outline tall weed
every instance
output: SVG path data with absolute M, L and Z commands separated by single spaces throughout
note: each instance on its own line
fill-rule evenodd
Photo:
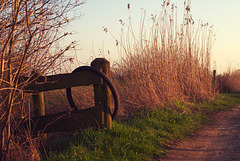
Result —
M 239 92 L 240 90 L 240 70 L 236 70 L 234 71 L 229 71 L 224 73 L 217 76 L 217 80 L 216 81 L 218 82 L 216 82 L 218 86 L 218 90 L 222 93 L 230 93 Z
M 140 26 L 139 35 L 134 34 L 136 33 L 129 17 L 128 24 L 120 20 L 122 30 L 120 38 L 116 40 L 121 57 L 117 67 L 113 71 L 113 79 L 118 89 L 120 95 L 123 111 L 130 113 L 138 110 L 165 104 L 171 104 L 175 100 L 182 100 L 186 102 L 211 98 L 216 94 L 212 82 L 212 72 L 210 68 L 210 59 L 211 49 L 214 38 L 213 27 L 207 23 L 200 22 L 197 25 L 192 18 L 189 1 L 185 1 L 184 6 L 185 9 L 182 23 L 178 26 L 177 12 L 177 8 L 174 4 L 170 4 L 169 1 L 163 1 L 161 12 L 157 15 L 152 15 L 150 28 L 146 27 L 145 11 L 143 9 L 143 15 L 140 21 Z M 128 5 L 129 15 L 131 18 L 130 11 L 130 5 Z M 104 32 L 109 32 L 105 27 Z

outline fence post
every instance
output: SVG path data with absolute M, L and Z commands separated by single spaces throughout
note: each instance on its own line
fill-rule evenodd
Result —
M 109 129 L 112 129 L 112 125 L 111 108 L 111 95 L 110 90 L 107 85 L 106 83 L 103 83 L 99 85 L 94 85 L 94 90 L 95 106 L 100 108 L 99 109 L 99 110 L 101 117 L 102 124 Z M 91 66 L 98 69 L 104 73 L 105 73 L 108 78 L 110 77 L 110 62 L 104 58 L 97 58 L 91 62 Z
M 44 96 L 43 92 L 35 92 L 37 93 L 32 93 L 33 104 L 34 114 L 35 117 L 42 116 L 46 115 L 45 114 L 44 100 Z M 41 76 L 41 72 L 39 71 L 35 71 L 31 74 L 33 74 L 33 78 L 31 79 L 34 79 L 40 76 Z
M 37 93 L 32 93 L 33 106 L 34 112 L 34 116 L 36 117 L 41 116 L 45 116 L 45 112 L 44 99 L 44 93 L 42 92 L 35 92 Z M 37 72 L 35 71 L 33 72 L 34 76 L 33 74 L 33 79 L 41 75 L 41 74 L 38 70 Z M 42 139 L 46 140 L 47 138 L 47 134 L 45 133 L 42 134 Z
M 36 117 L 40 116 L 44 116 L 45 114 L 44 98 L 44 96 L 43 92 L 38 92 L 40 93 L 32 93 L 33 104 L 34 110 L 34 116 Z
M 216 89 L 216 70 L 213 70 L 213 81 L 212 79 L 213 82 L 212 83 L 213 88 L 214 92 Z

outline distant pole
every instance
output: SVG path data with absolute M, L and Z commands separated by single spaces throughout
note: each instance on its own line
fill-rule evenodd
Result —
M 102 117 L 102 124 L 109 129 L 112 129 L 112 125 L 111 108 L 111 95 L 110 90 L 107 85 L 106 83 L 103 83 L 99 85 L 94 85 L 95 105 L 97 108 L 98 106 Z M 91 62 L 91 66 L 98 69 L 104 73 L 108 77 L 110 77 L 110 62 L 104 58 L 97 58 Z
M 216 70 L 213 70 L 213 80 L 212 84 L 214 92 L 216 89 Z

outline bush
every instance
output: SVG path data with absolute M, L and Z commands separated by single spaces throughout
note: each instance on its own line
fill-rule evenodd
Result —
M 218 84 L 219 91 L 222 93 L 230 93 L 239 92 L 240 90 L 240 72 L 239 72 L 240 70 L 236 70 L 235 72 L 227 72 L 223 74 L 217 76 Z
M 12 126 L 17 120 L 29 117 L 30 113 L 30 108 L 25 108 L 25 100 L 26 96 L 24 92 L 24 88 L 30 81 L 20 81 L 22 76 L 33 76 L 34 71 L 38 71 L 42 74 L 46 74 L 54 69 L 62 61 L 58 61 L 59 58 L 63 58 L 63 54 L 68 50 L 74 46 L 74 42 L 62 48 L 58 48 L 56 44 L 70 33 L 63 33 L 62 28 L 77 17 L 68 17 L 70 11 L 84 3 L 83 1 L 75 0 L 60 1 L 52 0 L 45 1 L 41 0 L 1 0 L 0 3 L 0 65 L 0 117 L 0 160 L 38 160 L 36 147 L 34 147 L 36 140 L 31 138 L 31 134 L 24 131 L 21 138 L 19 138 L 20 135 L 14 137 L 14 131 L 16 127 Z

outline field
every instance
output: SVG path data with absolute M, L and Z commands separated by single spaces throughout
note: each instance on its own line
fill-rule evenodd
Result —
M 37 79 L 37 74 L 46 76 L 58 73 L 72 72 L 66 67 L 74 61 L 63 54 L 74 47 L 75 43 L 73 42 L 63 47 L 59 47 L 59 41 L 71 33 L 60 33 L 63 26 L 68 24 L 73 19 L 66 19 L 68 12 L 82 5 L 85 1 L 69 1 L 69 4 L 62 1 L 58 4 L 54 1 L 41 2 L 36 0 L 25 2 L 12 0 L 12 1 L 0 3 L 1 19 L 4 24 L 0 24 L 2 37 L 0 41 L 0 91 L 0 119 L 1 123 L 0 136 L 0 160 L 97 160 L 145 160 L 155 156 L 159 157 L 166 153 L 166 148 L 174 144 L 177 140 L 181 140 L 191 135 L 204 123 L 208 120 L 208 116 L 213 112 L 226 108 L 230 105 L 239 103 L 240 77 L 238 70 L 222 74 L 214 77 L 211 62 L 211 55 L 212 47 L 215 37 L 213 26 L 203 22 L 195 23 L 192 18 L 189 0 L 184 3 L 184 13 L 180 26 L 177 17 L 176 6 L 164 0 L 159 15 L 151 15 L 150 22 L 146 18 L 144 9 L 140 21 L 139 32 L 133 29 L 130 11 L 130 5 L 128 5 L 129 17 L 128 22 L 120 21 L 121 29 L 120 38 L 113 35 L 109 29 L 103 27 L 103 31 L 113 37 L 119 52 L 120 60 L 111 65 L 111 80 L 116 87 L 120 97 L 120 106 L 118 115 L 111 131 L 103 128 L 97 129 L 91 129 L 76 133 L 64 133 L 50 134 L 46 140 L 42 137 L 33 135 L 30 128 L 18 135 L 14 133 L 19 127 L 19 121 L 31 117 L 33 113 L 33 106 L 31 96 L 24 88 Z M 64 89 L 44 93 L 46 115 L 70 110 Z M 78 109 L 85 109 L 94 105 L 93 86 L 73 87 L 72 92 Z M 218 93 L 231 93 L 236 93 L 225 95 Z M 27 80 L 21 79 L 28 76 Z
M 90 129 L 79 134 L 75 134 L 70 138 L 55 142 L 44 154 L 46 160 L 147 160 L 154 157 L 161 157 L 166 154 L 167 148 L 176 142 L 190 136 L 200 128 L 202 124 L 208 121 L 208 116 L 217 111 L 228 108 L 229 105 L 233 105 L 239 103 L 239 94 L 225 95 L 219 94 L 219 92 L 234 92 L 239 91 L 237 83 L 240 76 L 233 73 L 218 75 L 216 80 L 214 81 L 210 63 L 210 54 L 213 37 L 213 28 L 207 24 L 199 24 L 196 31 L 187 10 L 186 13 L 187 16 L 181 28 L 177 29 L 173 21 L 168 20 L 169 15 L 174 21 L 174 15 L 167 6 L 162 7 L 166 14 L 153 17 L 153 25 L 149 35 L 145 35 L 147 29 L 142 26 L 139 40 L 132 30 L 131 21 L 127 24 L 121 22 L 128 30 L 121 35 L 121 41 L 116 39 L 120 51 L 122 56 L 121 61 L 114 65 L 111 72 L 112 80 L 119 91 L 121 106 L 117 121 L 113 121 L 113 128 L 111 131 L 104 129 L 97 131 Z M 84 101 L 93 102 L 93 98 L 90 93 L 92 89 L 79 87 L 75 89 L 75 99 L 78 103 L 80 109 L 88 106 Z M 229 86 L 235 81 L 234 88 Z M 105 32 L 112 33 L 105 28 Z M 144 23 L 144 18 L 140 21 Z M 226 84 L 225 88 L 222 84 Z
M 99 130 L 90 129 L 79 133 L 73 134 L 67 139 L 60 137 L 53 142 L 48 143 L 49 147 L 42 152 L 44 160 L 97 160 L 147 160 L 153 158 L 159 158 L 164 156 L 167 152 L 168 148 L 185 139 L 193 135 L 203 124 L 208 122 L 210 116 L 220 110 L 226 109 L 240 102 L 240 95 L 238 94 L 219 95 L 218 98 L 213 101 L 200 104 L 185 105 L 184 103 L 180 102 L 176 103 L 175 106 L 176 110 L 174 110 L 170 107 L 165 106 L 151 111 L 143 111 L 136 115 L 125 120 L 114 121 L 112 130 L 101 129 Z

